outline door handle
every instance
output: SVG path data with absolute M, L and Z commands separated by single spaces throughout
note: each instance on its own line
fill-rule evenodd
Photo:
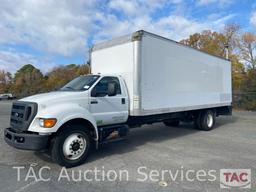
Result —
M 91 104 L 98 104 L 98 101 L 97 100 L 93 100 L 92 99 Z
M 121 101 L 122 104 L 125 104 L 125 98 L 122 98 Z

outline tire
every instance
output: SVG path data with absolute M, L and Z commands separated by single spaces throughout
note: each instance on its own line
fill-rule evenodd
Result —
M 208 131 L 213 129 L 216 121 L 216 116 L 215 111 L 211 110 L 205 110 L 207 111 L 202 111 L 200 112 L 195 120 L 195 125 L 197 129 L 201 130 Z
M 180 123 L 180 121 L 178 120 L 171 120 L 170 121 L 166 121 L 162 122 L 167 126 L 172 127 L 178 127 Z
M 91 138 L 89 132 L 84 126 L 80 125 L 69 125 L 65 127 L 58 133 L 57 134 L 52 143 L 50 149 L 51 156 L 54 162 L 60 165 L 60 166 L 64 166 L 68 168 L 77 166 L 83 164 L 88 157 L 90 153 L 91 143 Z

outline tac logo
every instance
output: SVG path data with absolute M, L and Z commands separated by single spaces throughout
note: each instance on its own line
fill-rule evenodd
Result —
M 245 189 L 246 188 L 251 188 L 251 170 L 249 169 L 220 169 L 220 188 L 229 188 L 236 187 Z

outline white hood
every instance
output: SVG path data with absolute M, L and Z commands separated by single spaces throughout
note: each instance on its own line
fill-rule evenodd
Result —
M 66 91 L 56 91 L 54 92 L 44 93 L 26 97 L 20 100 L 21 101 L 35 102 L 39 104 L 47 104 L 66 101 L 74 102 L 81 99 L 85 100 L 85 97 L 86 99 L 88 95 L 87 91 L 80 92 Z

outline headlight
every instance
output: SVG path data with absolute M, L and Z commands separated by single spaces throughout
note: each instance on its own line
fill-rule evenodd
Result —
M 42 127 L 47 128 L 51 128 L 56 124 L 57 120 L 56 118 L 47 118 L 49 119 L 40 118 L 39 121 L 39 125 Z

